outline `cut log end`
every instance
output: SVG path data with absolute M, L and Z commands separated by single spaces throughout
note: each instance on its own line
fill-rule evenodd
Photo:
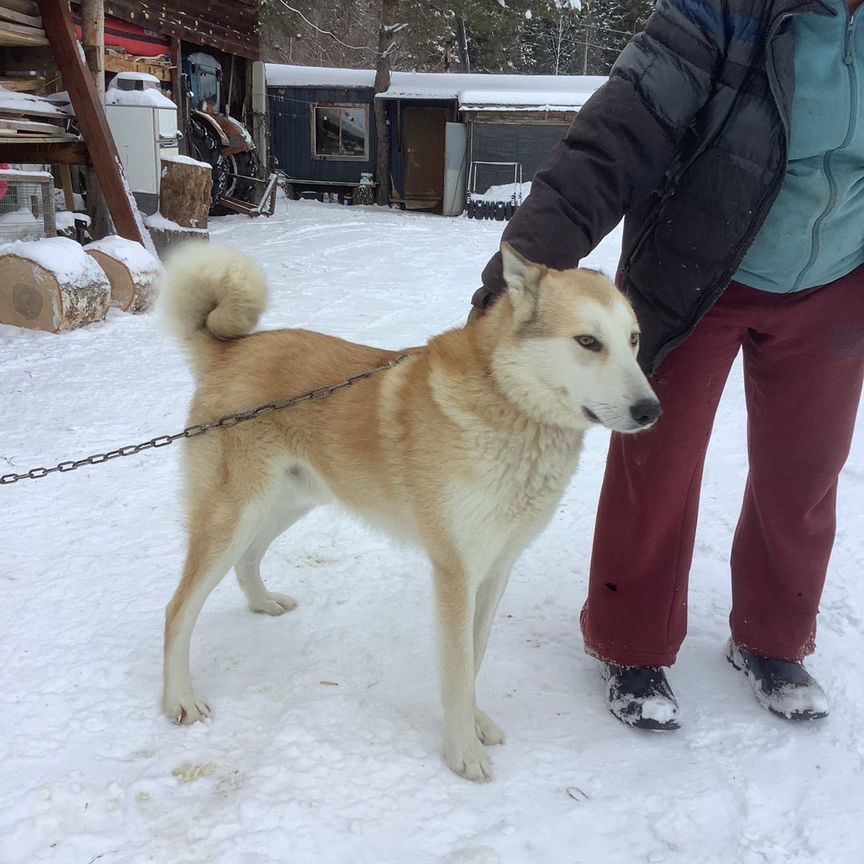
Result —
M 36 329 L 57 333 L 73 329 L 103 320 L 107 313 L 110 301 L 110 286 L 103 273 L 99 279 L 91 272 L 88 277 L 77 280 L 72 284 L 61 281 L 54 273 L 32 260 L 7 253 L 0 257 L 0 322 L 30 329 Z

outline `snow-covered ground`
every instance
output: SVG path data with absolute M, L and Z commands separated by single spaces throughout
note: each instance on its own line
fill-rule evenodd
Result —
M 705 476 L 704 502 L 692 578 L 690 635 L 671 677 L 683 709 L 684 728 L 673 734 L 638 733 L 615 722 L 604 706 L 597 665 L 583 653 L 577 626 L 607 437 L 599 430 L 589 434 L 583 465 L 551 526 L 517 564 L 498 616 L 479 687 L 483 707 L 508 731 L 509 743 L 493 751 L 495 782 L 477 786 L 450 774 L 439 755 L 441 727 L 429 576 L 422 556 L 397 548 L 336 510 L 320 510 L 276 542 L 264 564 L 265 580 L 301 603 L 295 613 L 275 619 L 249 614 L 233 577 L 225 580 L 204 608 L 193 643 L 193 675 L 215 712 L 208 724 L 175 728 L 159 712 L 162 611 L 178 580 L 184 548 L 176 446 L 50 478 L 0 487 L 0 858 L 1 864 L 415 864 L 658 864 L 860 864 L 864 859 L 864 470 L 861 434 L 842 481 L 838 538 L 820 618 L 819 649 L 809 664 L 833 697 L 831 718 L 807 727 L 780 721 L 756 706 L 746 681 L 722 659 L 729 599 L 727 556 L 745 474 L 745 436 L 740 368 L 735 368 L 721 407 Z M 503 224 L 284 200 L 272 220 L 227 217 L 212 223 L 213 240 L 246 249 L 268 269 L 273 294 L 264 326 L 303 326 L 382 346 L 408 346 L 463 320 L 481 268 L 497 244 Z M 111 313 L 106 323 L 58 336 L 0 326 L 0 475 L 148 439 L 183 427 L 192 383 L 179 348 L 158 329 L 154 317 Z M 612 271 L 620 237 L 608 238 L 588 263 Z

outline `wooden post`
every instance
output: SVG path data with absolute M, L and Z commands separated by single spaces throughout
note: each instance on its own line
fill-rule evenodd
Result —
M 104 0 L 81 0 L 82 42 L 87 64 L 94 77 L 96 88 L 100 103 L 104 104 L 105 87 L 104 74 L 105 70 L 104 59 L 104 25 L 105 21 Z
M 131 198 L 121 162 L 91 75 L 80 54 L 68 4 L 59 0 L 37 0 L 46 33 L 72 104 L 117 231 L 120 236 L 146 245 L 143 235 L 143 225 Z
M 87 65 L 93 76 L 97 94 L 100 104 L 104 105 L 105 90 L 104 37 L 104 25 L 105 21 L 104 0 L 82 0 L 80 10 L 82 25 L 82 44 Z M 93 237 L 99 239 L 112 233 L 107 203 L 101 190 L 95 169 L 89 168 L 86 172 L 88 212 L 91 218 L 91 231 Z
M 75 211 L 75 206 L 73 188 L 72 182 L 71 169 L 69 165 L 59 165 L 57 170 L 60 178 L 64 196 L 64 200 L 67 211 Z

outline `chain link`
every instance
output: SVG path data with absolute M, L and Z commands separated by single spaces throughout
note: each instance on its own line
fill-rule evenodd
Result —
M 24 479 L 39 479 L 54 473 L 65 473 L 87 465 L 97 465 L 118 458 L 137 454 L 145 450 L 168 446 L 178 440 L 197 437 L 215 429 L 229 428 L 276 411 L 288 409 L 302 403 L 321 400 L 374 375 L 392 368 L 407 358 L 410 354 L 403 354 L 385 364 L 358 374 L 339 383 L 318 388 L 302 395 L 283 399 L 254 408 L 228 415 L 210 423 L 194 424 L 177 433 L 159 436 L 135 445 L 129 445 L 76 460 L 63 461 L 50 468 L 34 468 L 21 474 L 11 473 L 0 476 L 0 486 L 9 485 Z

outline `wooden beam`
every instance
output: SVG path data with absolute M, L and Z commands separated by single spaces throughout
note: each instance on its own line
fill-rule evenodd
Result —
M 260 37 L 257 5 L 254 1 L 250 3 L 233 0 L 186 0 L 182 3 L 159 0 L 106 0 L 106 10 L 108 14 L 141 25 L 147 29 L 188 41 L 196 45 L 211 47 L 251 59 L 260 59 Z
M 36 3 L 32 0 L 0 0 L 0 6 L 27 15 L 37 15 Z
M 49 44 L 44 30 L 33 27 L 29 27 L 3 22 L 0 25 L 0 46 L 7 46 L 11 47 L 40 46 Z
M 40 76 L 35 76 L 31 77 L 0 77 L 0 86 L 12 91 L 21 92 L 31 92 L 41 89 L 45 84 L 45 78 Z
M 83 141 L 60 141 L 54 142 L 42 140 L 30 141 L 20 141 L 16 139 L 0 138 L 0 162 L 11 164 L 44 164 L 71 165 L 84 165 L 89 164 L 89 155 Z
M 128 55 L 120 54 L 109 50 L 105 55 L 105 70 L 114 73 L 130 71 L 147 73 L 153 75 L 163 82 L 169 82 L 172 78 L 172 68 L 169 64 L 158 63 L 148 59 L 135 59 Z
M 0 4 L 0 20 L 30 27 L 41 29 L 42 25 L 41 18 L 26 14 L 7 8 Z
M 144 244 L 143 223 L 133 204 L 125 174 L 92 77 L 84 63 L 82 51 L 76 37 L 69 8 L 63 0 L 38 0 L 45 29 L 82 133 L 90 154 L 99 182 L 119 236 Z

